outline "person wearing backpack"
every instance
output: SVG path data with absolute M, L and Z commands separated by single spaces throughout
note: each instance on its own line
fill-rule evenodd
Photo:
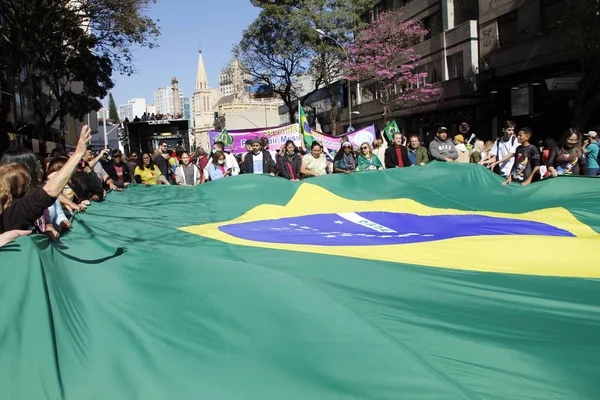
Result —
M 488 161 L 483 163 L 490 169 L 505 178 L 508 178 L 512 170 L 514 163 L 514 156 L 516 149 L 519 145 L 515 132 L 516 122 L 508 120 L 504 122 L 503 132 L 503 136 L 499 138 L 495 141 L 491 151 L 492 156 Z M 497 171 L 493 170 L 498 167 Z
M 590 131 L 585 135 L 586 137 L 583 144 L 583 150 L 586 156 L 587 162 L 587 176 L 594 177 L 598 176 L 600 170 L 599 155 L 600 151 L 600 147 L 597 141 L 598 134 L 594 131 Z

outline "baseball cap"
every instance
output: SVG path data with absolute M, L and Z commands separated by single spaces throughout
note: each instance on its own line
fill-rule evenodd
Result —
M 444 126 L 442 126 L 438 128 L 437 132 L 446 132 L 448 131 L 446 127 Z
M 459 142 L 464 143 L 464 139 L 463 135 L 459 134 L 457 135 L 453 138 Z
M 597 138 L 598 135 L 596 131 L 590 131 L 584 136 L 588 136 L 592 138 Z

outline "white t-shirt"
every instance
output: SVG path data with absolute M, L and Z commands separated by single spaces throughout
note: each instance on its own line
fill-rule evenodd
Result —
M 258 154 L 253 154 L 252 161 L 253 159 L 253 173 L 256 174 L 263 174 L 263 155 L 262 151 Z
M 502 138 L 495 141 L 490 153 L 495 156 L 497 156 L 497 162 L 503 159 L 510 153 L 515 153 L 516 149 L 519 145 L 517 138 L 512 135 L 506 143 Z M 499 164 L 500 172 L 503 177 L 508 177 L 511 171 L 514 164 L 514 157 L 507 161 Z

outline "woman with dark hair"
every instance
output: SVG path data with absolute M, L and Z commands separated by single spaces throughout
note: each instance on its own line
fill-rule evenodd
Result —
M 43 176 L 41 165 L 34 153 L 30 149 L 19 147 L 7 150 L 2 156 L 0 160 L 0 165 L 5 165 L 14 163 L 23 165 L 28 168 L 31 178 L 31 185 L 34 187 L 38 185 L 41 181 Z
M 309 177 L 314 177 L 329 174 L 330 172 L 328 169 L 327 161 L 323 153 L 323 148 L 321 144 L 317 141 L 313 141 L 310 154 L 305 155 L 302 160 L 301 167 L 301 172 L 304 176 Z
M 175 173 L 176 183 L 181 186 L 195 186 L 203 183 L 204 175 L 201 171 L 199 167 L 195 164 L 191 162 L 192 160 L 189 153 L 184 150 L 181 154 L 181 163 L 176 167 Z
M 292 140 L 288 140 L 285 144 L 277 159 L 277 165 L 278 175 L 292 181 L 299 181 L 301 174 L 300 172 L 301 168 L 302 160 L 299 154 L 296 146 Z
M 60 171 L 59 171 L 41 187 L 35 189 L 32 184 L 33 176 L 30 169 L 22 164 L 9 164 L 0 166 L 0 232 L 12 230 L 24 230 L 30 228 L 33 223 L 44 215 L 44 211 L 53 205 L 78 165 L 79 161 L 84 154 L 91 137 L 91 131 L 88 126 L 84 124 L 77 147 L 73 155 Z
M 160 183 L 170 185 L 166 178 L 161 172 L 158 166 L 154 164 L 151 154 L 147 153 L 143 153 L 142 157 L 142 161 L 138 167 L 137 166 L 134 173 L 134 177 L 137 183 L 149 185 L 155 185 Z
M 577 129 L 569 128 L 562 136 L 558 144 L 551 149 L 550 154 L 548 158 L 547 167 L 552 177 L 556 177 L 560 175 L 568 176 L 579 175 L 583 172 L 584 163 L 583 151 L 580 144 L 581 134 Z
M 356 170 L 357 162 L 352 150 L 352 144 L 349 142 L 343 142 L 340 150 L 336 154 L 333 161 L 333 173 L 343 173 L 350 174 Z
M 31 190 L 35 189 L 42 180 L 43 174 L 42 165 L 33 152 L 29 149 L 19 147 L 11 149 L 5 152 L 0 160 L 0 165 L 6 165 L 17 164 L 21 165 L 29 172 L 30 176 L 29 182 Z M 56 239 L 60 236 L 59 232 L 60 228 L 65 230 L 70 229 L 70 223 L 64 214 L 59 200 L 57 199 L 52 205 L 48 207 L 40 217 L 33 222 L 33 226 L 41 233 L 45 234 L 51 239 Z
M 232 175 L 232 169 L 227 169 L 226 157 L 225 153 L 219 150 L 213 152 L 210 164 L 208 164 L 207 171 L 210 180 L 212 181 L 224 178 Z

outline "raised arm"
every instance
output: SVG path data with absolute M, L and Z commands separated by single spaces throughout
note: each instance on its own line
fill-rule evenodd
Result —
M 84 155 L 87 147 L 91 139 L 91 130 L 86 124 L 82 128 L 77 146 L 74 153 L 63 167 L 52 176 L 43 187 L 43 189 L 51 198 L 57 198 L 62 193 L 63 189 L 77 168 L 79 162 Z

